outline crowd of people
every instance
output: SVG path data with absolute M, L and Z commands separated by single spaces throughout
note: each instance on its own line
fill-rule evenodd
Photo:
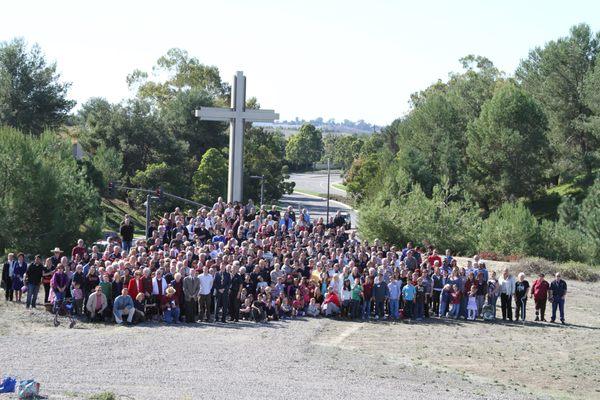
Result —
M 179 208 L 152 222 L 145 238 L 134 240 L 134 226 L 130 217 L 125 215 L 118 237 L 109 238 L 105 250 L 94 244 L 90 249 L 81 239 L 68 255 L 59 248 L 52 249 L 53 255 L 44 259 L 38 254 L 28 264 L 24 254 L 10 254 L 3 266 L 2 281 L 7 301 L 25 302 L 25 308 L 37 308 L 39 289 L 44 286 L 44 304 L 70 304 L 70 312 L 92 322 L 137 323 L 143 321 L 161 321 L 167 324 L 249 320 L 257 323 L 299 317 L 333 316 L 350 320 L 422 321 L 428 317 L 496 320 L 499 299 L 502 321 L 526 320 L 528 299 L 533 299 L 536 321 L 546 321 L 546 303 L 551 302 L 551 322 L 556 322 L 558 310 L 560 322 L 565 323 L 564 310 L 567 285 L 558 272 L 550 283 L 541 273 L 530 286 L 522 272 L 515 277 L 507 268 L 497 272 L 488 270 L 485 261 L 476 255 L 462 266 L 448 249 L 441 256 L 434 245 L 415 246 L 410 242 L 403 248 L 358 239 L 355 231 L 346 231 L 344 217 L 338 212 L 329 222 L 320 218 L 312 220 L 306 208 L 295 212 L 292 207 L 279 211 L 276 206 L 257 209 L 251 201 L 247 205 L 227 203 L 220 198 L 213 206 L 182 212 Z

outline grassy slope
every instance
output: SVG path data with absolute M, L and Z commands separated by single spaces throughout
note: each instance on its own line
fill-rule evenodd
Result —
M 145 215 L 137 210 L 130 207 L 126 202 L 116 199 L 108 199 L 104 198 L 102 201 L 102 208 L 105 214 L 105 224 L 102 231 L 111 231 L 118 232 L 120 224 L 125 214 L 129 214 L 134 222 L 135 224 L 135 234 L 144 235 L 145 219 Z

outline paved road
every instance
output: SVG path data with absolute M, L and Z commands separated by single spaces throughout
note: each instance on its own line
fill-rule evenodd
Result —
M 290 205 L 296 210 L 303 208 L 307 208 L 312 218 L 326 217 L 327 205 L 326 199 L 294 192 L 293 194 L 284 196 L 280 202 L 286 206 Z M 290 175 L 290 180 L 296 182 L 296 189 L 300 191 L 305 190 L 318 193 L 326 193 L 327 183 L 327 173 L 314 172 L 309 173 L 295 174 Z M 356 228 L 358 219 L 356 212 L 350 207 L 338 202 L 330 201 L 330 216 L 332 216 L 339 210 L 346 212 L 350 212 L 352 223 L 352 228 Z M 336 174 L 331 173 L 331 183 L 343 181 L 339 176 L 339 172 Z M 345 195 L 344 191 L 335 189 L 338 194 Z M 333 194 L 334 189 L 330 190 Z
M 309 192 L 323 194 L 327 193 L 327 171 L 313 171 L 315 172 L 297 173 L 290 174 L 290 181 L 296 182 L 296 189 L 300 191 L 304 190 Z M 336 183 L 342 183 L 342 179 L 339 170 L 332 170 L 331 173 L 330 180 L 331 184 Z M 345 191 L 332 187 L 330 189 L 330 193 L 342 196 L 346 195 Z

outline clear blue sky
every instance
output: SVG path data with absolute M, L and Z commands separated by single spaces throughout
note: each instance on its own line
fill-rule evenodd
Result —
M 573 24 L 587 22 L 595 31 L 600 30 L 600 1 L 513 0 L 495 1 L 395 1 L 391 0 L 335 1 L 200 0 L 188 1 L 38 1 L 20 0 L 4 3 L 0 9 L 0 42 L 19 36 L 42 47 L 48 59 L 56 61 L 64 79 L 73 83 L 70 95 L 80 104 L 95 95 L 118 101 L 130 95 L 125 80 L 128 73 L 137 68 L 149 71 L 157 58 L 172 47 L 183 48 L 206 64 L 217 66 L 225 80 L 230 81 L 236 70 L 243 70 L 247 76 L 248 95 L 257 97 L 263 108 L 275 108 L 283 119 L 321 117 L 340 119 L 364 120 L 379 124 L 387 124 L 407 111 L 409 95 L 459 69 L 458 58 L 471 53 L 486 56 L 509 75 L 533 47 L 567 34 Z

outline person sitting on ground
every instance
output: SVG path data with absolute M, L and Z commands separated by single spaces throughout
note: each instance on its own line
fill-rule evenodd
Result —
M 252 317 L 255 322 L 258 323 L 265 321 L 266 317 L 265 307 L 264 300 L 264 295 L 261 295 L 257 297 L 257 299 L 252 304 Z
M 88 313 L 88 317 L 90 322 L 104 322 L 105 318 L 105 312 L 108 306 L 108 302 L 106 297 L 99 285 L 97 285 L 94 290 L 89 296 L 86 304 L 86 308 Z
M 252 306 L 252 302 L 250 297 L 246 297 L 241 308 L 240 309 L 240 315 L 243 321 L 244 320 L 250 320 L 251 318 Z
M 306 315 L 313 317 L 317 317 L 319 314 L 319 306 L 316 302 L 316 300 L 313 296 L 313 298 L 311 298 L 308 307 L 307 305 Z
M 296 297 L 292 303 L 292 315 L 293 317 L 302 316 L 304 315 L 304 301 L 302 295 L 298 292 L 297 291 L 296 296 Z
M 127 321 L 130 325 L 132 323 L 135 312 L 134 304 L 132 298 L 128 294 L 128 288 L 123 288 L 120 296 L 115 299 L 113 307 L 113 312 L 115 320 L 118 325 L 123 323 L 122 317 L 127 314 Z
M 325 316 L 329 316 L 336 315 L 340 313 L 340 303 L 339 298 L 335 290 L 333 290 L 333 287 L 329 286 L 327 289 L 327 294 L 323 302 L 322 307 L 323 312 Z
M 292 307 L 290 303 L 289 304 L 289 299 L 285 296 L 283 296 L 281 300 L 280 309 L 280 318 L 282 319 L 286 319 L 291 317 L 292 315 Z
M 134 318 L 133 322 L 136 323 L 142 322 L 146 320 L 146 311 L 145 309 L 146 305 L 146 301 L 144 293 L 139 292 L 134 300 L 134 305 L 135 311 Z

